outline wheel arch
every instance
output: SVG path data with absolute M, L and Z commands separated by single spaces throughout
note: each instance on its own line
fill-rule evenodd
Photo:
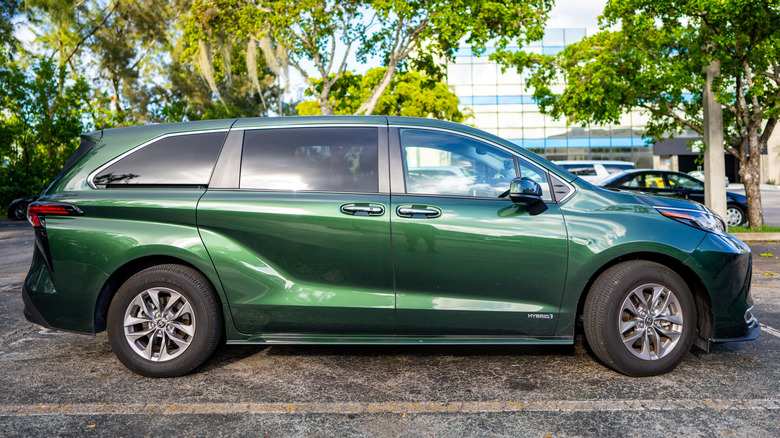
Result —
M 95 334 L 106 330 L 106 319 L 111 301 L 118 290 L 130 277 L 141 271 L 150 267 L 165 264 L 175 264 L 189 267 L 195 270 L 205 277 L 215 293 L 215 297 L 220 305 L 224 307 L 224 303 L 217 286 L 207 273 L 183 259 L 167 255 L 151 255 L 138 258 L 130 261 L 121 266 L 112 273 L 106 281 L 100 291 L 95 305 L 93 325 Z
M 664 266 L 677 273 L 690 289 L 696 304 L 697 325 L 694 344 L 705 349 L 712 334 L 713 322 L 712 302 L 708 292 L 701 278 L 690 268 L 676 258 L 663 254 L 651 252 L 635 252 L 617 257 L 602 265 L 589 279 L 581 293 L 577 305 L 576 316 L 577 326 L 581 326 L 581 319 L 583 314 L 584 304 L 592 285 L 601 274 L 616 264 L 633 260 L 654 262 Z

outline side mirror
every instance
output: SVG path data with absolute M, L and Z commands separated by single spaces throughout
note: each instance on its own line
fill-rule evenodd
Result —
M 548 207 L 542 198 L 542 190 L 540 185 L 536 182 L 526 177 L 520 177 L 512 180 L 510 184 L 509 196 L 512 201 L 517 204 L 524 204 L 528 206 L 529 213 L 532 215 L 537 215 L 547 210 Z

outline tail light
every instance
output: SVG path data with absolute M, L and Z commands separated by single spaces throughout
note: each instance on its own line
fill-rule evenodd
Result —
M 29 205 L 27 211 L 27 220 L 35 227 L 43 227 L 45 223 L 43 220 L 43 216 L 51 215 L 68 216 L 80 216 L 84 215 L 84 212 L 76 206 L 71 204 L 54 202 L 36 202 Z

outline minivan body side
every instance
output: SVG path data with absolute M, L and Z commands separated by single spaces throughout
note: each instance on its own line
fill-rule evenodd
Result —
M 708 324 L 699 335 L 708 340 L 743 336 L 746 325 L 742 319 L 749 310 L 750 251 L 743 243 L 726 235 L 718 236 L 662 216 L 654 206 L 635 195 L 602 190 L 505 140 L 463 125 L 428 120 L 376 116 L 228 120 L 108 130 L 88 152 L 49 187 L 42 200 L 78 205 L 84 216 L 49 216 L 44 231 L 37 230 L 33 264 L 24 286 L 25 297 L 51 327 L 90 333 L 102 329 L 100 318 L 118 285 L 137 269 L 158 262 L 175 262 L 193 267 L 208 279 L 221 299 L 229 342 L 458 342 L 529 343 L 572 342 L 581 299 L 601 272 L 619 261 L 648 259 L 680 269 L 701 304 L 699 321 Z M 544 169 L 571 187 L 565 199 L 549 198 L 546 211 L 535 216 L 505 198 L 467 197 L 407 191 L 398 129 L 437 130 L 476 139 Z M 376 189 L 366 190 L 286 190 L 278 188 L 242 187 L 242 150 L 246 133 L 255 130 L 312 128 L 317 126 L 343 130 L 356 127 L 377 129 Z M 203 186 L 181 187 L 94 187 L 99 171 L 135 148 L 165 136 L 220 131 L 233 140 L 231 151 L 223 149 L 215 171 Z M 401 209 L 440 211 L 441 217 L 402 215 Z M 355 166 L 354 156 L 363 153 L 358 146 L 341 151 L 352 160 L 332 165 Z M 294 157 L 311 158 L 326 150 L 315 144 Z M 728 304 L 712 310 L 709 300 Z

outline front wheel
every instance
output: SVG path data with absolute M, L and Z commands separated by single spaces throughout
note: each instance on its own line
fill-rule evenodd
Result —
M 696 323 L 695 303 L 692 294 L 683 280 L 673 271 L 662 265 L 647 261 L 627 261 L 614 266 L 602 273 L 594 283 L 586 299 L 583 313 L 586 338 L 593 351 L 600 360 L 617 371 L 630 376 L 648 376 L 661 374 L 671 371 L 682 361 L 692 344 Z
M 729 227 L 735 227 L 740 226 L 746 221 L 747 217 L 744 210 L 739 206 L 731 204 L 727 208 L 727 215 L 726 222 Z
M 113 350 L 122 363 L 134 372 L 149 377 L 175 377 L 188 373 L 204 362 L 213 352 L 221 340 L 223 327 L 222 317 L 214 290 L 206 278 L 194 269 L 179 265 L 160 265 L 145 269 L 134 275 L 121 286 L 112 301 L 109 309 L 107 327 L 109 340 Z

